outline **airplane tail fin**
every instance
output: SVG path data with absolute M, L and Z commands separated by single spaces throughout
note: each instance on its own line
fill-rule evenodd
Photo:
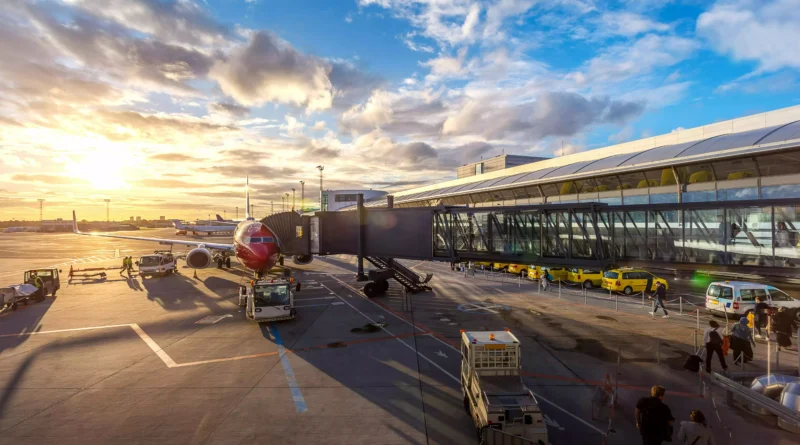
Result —
M 216 214 L 216 220 L 219 221 L 226 221 L 218 214 Z
M 246 203 L 245 212 L 246 220 L 252 220 L 253 218 L 250 212 L 251 208 L 250 203 L 249 182 L 249 176 L 246 176 Z
M 75 233 L 79 234 L 80 232 L 78 228 L 77 222 L 76 215 L 75 211 L 73 209 L 72 228 L 73 233 Z
M 181 221 L 176 219 L 173 219 L 172 222 L 173 226 L 177 229 L 184 229 L 185 227 Z

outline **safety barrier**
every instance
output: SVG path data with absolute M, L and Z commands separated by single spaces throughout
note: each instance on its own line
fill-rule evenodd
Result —
M 752 406 L 757 407 L 774 415 L 779 418 L 779 424 L 783 422 L 782 428 L 789 430 L 800 430 L 800 412 L 793 411 L 774 400 L 750 389 L 724 376 L 717 373 L 712 373 L 707 379 L 712 383 L 722 388 L 726 393 L 726 400 L 729 406 L 733 406 L 736 401 L 744 401 Z

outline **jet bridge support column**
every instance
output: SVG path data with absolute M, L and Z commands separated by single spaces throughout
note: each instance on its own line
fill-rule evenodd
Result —
M 364 273 L 364 264 L 365 238 L 366 214 L 364 203 L 364 197 L 362 193 L 358 193 L 357 198 L 358 230 L 357 235 L 357 281 L 368 281 L 368 277 Z
M 392 195 L 388 195 L 387 198 L 387 208 L 389 209 L 393 209 L 394 207 L 394 196 Z M 393 267 L 393 258 L 387 258 L 387 262 L 390 269 Z

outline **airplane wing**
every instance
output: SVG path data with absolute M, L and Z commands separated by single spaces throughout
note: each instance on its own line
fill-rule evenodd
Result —
M 73 211 L 73 225 L 72 229 L 75 234 L 90 236 L 124 239 L 144 241 L 153 242 L 157 242 L 161 244 L 193 246 L 205 246 L 206 248 L 233 251 L 234 249 L 233 244 L 225 244 L 180 240 L 175 240 L 156 238 L 152 238 L 128 236 L 93 233 L 86 233 L 78 231 L 77 221 L 75 211 Z

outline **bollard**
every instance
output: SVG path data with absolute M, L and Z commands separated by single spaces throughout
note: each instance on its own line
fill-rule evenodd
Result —
M 695 330 L 693 331 L 694 335 L 694 347 L 695 353 L 696 355 L 698 351 L 697 334 L 697 330 Z
M 645 304 L 644 303 L 645 292 L 643 290 L 642 295 L 641 301 L 641 305 L 643 308 Z
M 618 295 L 619 294 L 615 295 L 615 311 L 618 311 Z
M 521 288 L 521 284 L 522 276 L 523 275 L 518 276 L 518 288 Z
M 621 349 L 622 348 L 618 347 L 617 370 L 617 374 L 618 376 L 621 375 L 621 368 L 620 370 L 621 362 Z
M 558 285 L 559 283 L 558 292 L 558 297 L 560 300 L 561 296 L 561 281 L 559 278 Z
M 660 364 L 660 339 L 656 339 L 657 344 L 656 346 L 657 364 L 661 365 Z
M 683 316 L 682 315 L 682 297 L 679 296 L 679 315 Z
M 744 352 L 741 352 L 739 358 L 740 362 L 740 366 L 743 373 L 744 371 L 744 363 L 745 361 L 744 356 Z
M 587 302 L 587 292 L 585 288 L 584 288 L 583 292 L 584 294 L 584 303 L 586 306 Z M 800 337 L 799 338 L 800 340 Z
M 699 309 L 696 309 L 696 329 L 700 330 L 700 328 Z

